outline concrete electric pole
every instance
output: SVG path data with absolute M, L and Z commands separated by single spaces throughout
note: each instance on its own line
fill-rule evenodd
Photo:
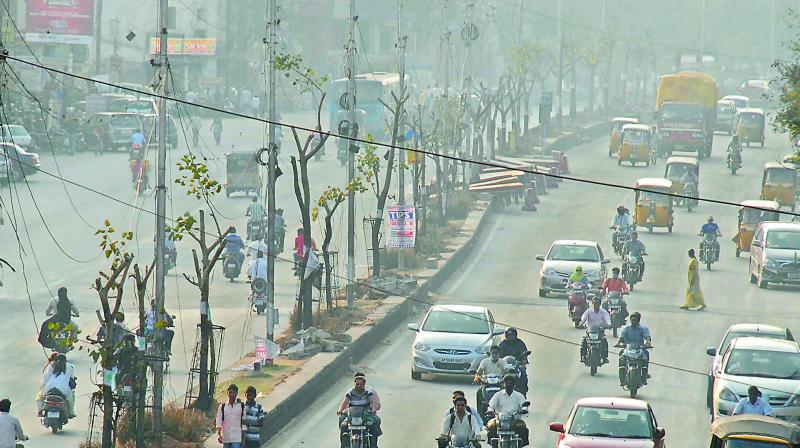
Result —
M 350 0 L 349 11 L 350 28 L 347 46 L 347 66 L 346 70 L 348 79 L 346 104 L 348 109 L 349 133 L 351 137 L 356 138 L 358 130 L 356 122 L 356 109 L 357 105 L 356 92 L 355 53 L 356 49 L 355 30 L 357 17 L 355 13 L 355 0 Z M 351 188 L 348 192 L 347 248 L 347 281 L 346 292 L 348 308 L 352 308 L 354 304 L 355 281 L 355 193 Z M 348 185 L 355 179 L 355 150 L 356 142 L 352 140 L 348 142 L 347 161 L 347 181 Z
M 266 190 L 267 200 L 267 237 L 270 252 L 267 257 L 267 326 L 266 331 L 268 340 L 273 341 L 277 314 L 274 297 L 275 289 L 275 259 L 278 255 L 274 243 L 276 239 L 275 217 L 276 209 L 276 198 L 275 194 L 277 157 L 279 147 L 276 136 L 276 124 L 277 120 L 275 102 L 276 74 L 276 64 L 277 28 L 278 24 L 277 11 L 277 0 L 269 0 L 268 28 L 269 34 L 268 50 L 269 54 L 269 83 L 267 95 L 268 114 L 269 118 L 268 129 L 268 151 L 267 186 Z
M 169 73 L 167 33 L 168 0 L 159 0 L 160 17 L 159 30 L 160 46 L 159 56 L 156 67 L 160 74 L 161 85 L 159 90 L 160 96 L 158 103 L 158 140 L 156 192 L 156 235 L 155 254 L 156 258 L 155 271 L 155 291 L 156 307 L 155 312 L 157 317 L 164 307 L 165 301 L 165 264 L 164 259 L 165 247 L 166 181 L 167 106 L 165 98 L 168 94 L 168 85 Z M 154 365 L 153 404 L 153 431 L 158 434 L 161 430 L 163 390 L 163 370 L 164 348 L 162 343 L 156 343 L 157 358 Z

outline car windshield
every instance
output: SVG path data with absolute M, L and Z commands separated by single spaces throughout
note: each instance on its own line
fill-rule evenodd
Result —
M 800 379 L 800 354 L 791 352 L 787 352 L 763 350 L 735 349 L 731 352 L 725 366 L 725 373 L 730 375 L 785 379 Z
M 741 337 L 760 337 L 774 339 L 786 340 L 786 333 L 774 334 L 759 332 L 744 332 L 732 331 L 727 334 L 718 353 L 722 354 L 726 352 L 731 342 L 735 339 Z
M 736 438 L 728 438 L 724 446 L 727 448 L 777 448 L 786 447 L 787 445 L 783 443 L 772 442 L 768 441 L 752 440 Z
M 767 233 L 766 242 L 766 247 L 769 248 L 777 249 L 800 250 L 800 231 L 793 231 L 789 230 L 785 231 L 772 230 Z
M 597 249 L 592 246 L 570 245 L 557 245 L 552 247 L 547 257 L 548 260 L 559 261 L 592 262 L 599 262 L 599 257 Z
M 654 435 L 648 412 L 644 410 L 599 408 L 580 406 L 577 410 L 570 426 L 569 434 L 580 436 L 637 439 L 651 439 Z
M 427 317 L 422 327 L 422 331 L 466 334 L 489 334 L 489 325 L 485 313 L 467 312 L 458 312 L 450 310 L 433 310 Z
M 661 119 L 665 121 L 680 122 L 688 122 L 701 121 L 703 118 L 703 110 L 701 106 L 692 104 L 674 104 L 664 104 L 661 111 Z

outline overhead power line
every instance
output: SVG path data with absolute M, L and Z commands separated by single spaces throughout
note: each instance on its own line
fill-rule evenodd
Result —
M 400 149 L 435 158 L 436 157 L 452 161 L 470 163 L 476 165 L 492 168 L 512 169 L 534 175 L 539 175 L 579 183 L 631 191 L 648 191 L 650 190 L 630 186 L 601 181 L 514 167 L 498 162 L 475 160 L 453 155 L 444 154 L 422 149 L 389 144 L 370 140 L 366 138 L 354 137 L 333 132 L 319 131 L 309 127 L 284 123 L 228 110 L 217 107 L 188 101 L 184 99 L 139 90 L 105 81 L 98 80 L 28 61 L 12 56 L 7 56 L 8 59 L 49 71 L 82 80 L 136 93 L 140 95 L 153 97 L 212 111 L 226 115 L 256 121 L 311 133 L 315 133 L 390 149 Z M 703 202 L 738 207 L 740 203 L 726 200 L 703 197 L 692 197 L 680 194 L 658 192 L 663 195 L 678 199 L 691 199 Z M 800 213 L 785 211 L 780 211 L 777 213 L 800 218 Z

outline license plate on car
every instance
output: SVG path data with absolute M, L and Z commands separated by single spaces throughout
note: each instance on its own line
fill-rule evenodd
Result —
M 51 412 L 47 412 L 47 418 L 56 419 L 57 419 L 60 417 L 60 413 L 56 411 L 49 411 Z
M 440 362 L 453 364 L 461 363 L 462 361 L 461 359 L 455 358 L 442 358 Z
M 788 273 L 787 276 L 787 278 L 792 279 L 800 279 L 800 273 Z

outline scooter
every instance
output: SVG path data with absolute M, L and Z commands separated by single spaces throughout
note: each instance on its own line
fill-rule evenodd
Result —
M 700 243 L 699 250 L 699 261 L 707 266 L 707 270 L 711 270 L 711 265 L 719 260 L 719 245 L 717 241 L 718 236 L 712 233 L 708 233 L 704 234 L 700 234 L 703 238 Z
M 481 383 L 477 396 L 482 398 L 478 400 L 478 411 L 482 419 L 486 421 L 489 402 L 494 395 L 502 389 L 502 378 L 497 375 L 485 375 L 480 377 Z M 474 375 L 478 373 L 475 369 L 469 372 Z
M 591 287 L 592 286 L 577 282 L 567 285 L 569 317 L 573 322 L 575 328 L 581 328 L 581 318 L 584 312 L 589 308 L 588 297 L 588 292 Z M 563 281 L 566 283 L 569 281 L 565 280 Z
M 256 278 L 250 281 L 251 288 L 250 301 L 253 308 L 258 315 L 264 314 L 267 306 L 266 292 L 267 288 L 267 281 L 262 278 Z
M 69 416 L 66 399 L 62 393 L 57 389 L 53 388 L 45 395 L 41 422 L 43 426 L 50 428 L 54 435 L 63 428 L 69 421 Z

